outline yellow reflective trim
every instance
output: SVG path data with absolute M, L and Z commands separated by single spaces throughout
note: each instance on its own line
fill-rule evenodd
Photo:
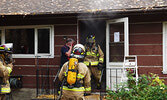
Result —
M 86 55 L 91 55 L 91 52 L 86 52 Z
M 99 62 L 97 61 L 93 62 L 91 62 L 91 65 L 98 65 Z
M 89 62 L 87 61 L 82 62 L 88 66 L 89 64 Z
M 78 73 L 77 78 L 83 79 L 85 77 L 83 76 L 85 75 L 79 74 Z
M 64 75 L 67 76 L 67 74 L 68 73 L 64 72 Z
M 87 88 L 85 88 L 85 91 L 91 91 L 91 87 Z
M 76 91 L 85 91 L 85 88 L 83 87 L 77 88 L 73 88 L 71 89 L 66 86 L 63 86 L 63 90 Z
M 99 62 L 97 61 L 93 61 L 95 62 L 91 62 L 90 61 L 91 65 L 95 66 L 96 64 L 97 66 Z M 88 61 L 84 61 L 84 65 L 85 63 L 88 67 L 89 66 L 89 62 Z
M 9 67 L 6 67 L 9 73 L 8 76 L 10 76 L 10 74 L 12 71 L 13 70 Z
M 1 93 L 10 93 L 11 91 L 11 89 L 9 88 L 1 88 Z
M 86 55 L 91 56 L 99 56 L 99 53 L 95 54 L 97 53 L 91 52 L 86 52 Z
M 99 58 L 99 61 L 103 62 L 105 60 L 103 58 Z
M 4 47 L 0 47 L 0 49 L 4 49 Z

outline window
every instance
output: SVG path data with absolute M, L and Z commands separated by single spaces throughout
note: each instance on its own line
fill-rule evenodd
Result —
M 24 27 L 20 26 L 22 27 L 5 27 L 2 29 L 0 29 L 1 42 L 4 43 L 13 43 L 13 57 L 16 58 L 33 58 L 37 56 L 42 58 L 46 58 L 50 57 L 53 58 L 54 56 L 54 37 L 53 26 L 40 26 L 28 27 Z M 2 32 L 3 29 L 3 34 Z
M 124 50 L 125 52 L 124 47 L 124 23 L 122 22 L 118 22 L 120 23 L 110 23 L 109 28 L 109 34 L 110 38 L 109 47 L 110 45 L 109 50 L 109 56 L 110 54 L 109 58 L 109 61 L 112 62 L 123 62 L 124 56 Z
M 38 29 L 38 53 L 49 53 L 50 50 L 49 46 L 50 48 L 49 37 L 50 39 L 49 33 L 49 29 Z
M 13 43 L 13 54 L 34 54 L 34 29 L 6 29 L 5 32 L 5 43 Z

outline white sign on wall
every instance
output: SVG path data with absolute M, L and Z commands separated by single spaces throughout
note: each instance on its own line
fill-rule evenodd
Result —
M 114 42 L 120 42 L 120 32 L 114 32 Z

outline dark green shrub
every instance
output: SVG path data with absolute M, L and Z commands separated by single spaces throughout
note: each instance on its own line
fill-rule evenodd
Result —
M 167 100 L 167 86 L 162 82 L 165 80 L 159 79 L 159 76 L 155 74 L 151 73 L 149 73 L 151 74 L 147 76 L 145 75 L 141 75 L 137 83 L 137 86 L 135 80 L 133 77 L 133 75 L 129 74 L 128 77 L 128 81 L 124 83 L 122 83 L 117 86 L 118 88 L 118 90 L 116 91 L 108 90 L 106 98 L 108 100 Z

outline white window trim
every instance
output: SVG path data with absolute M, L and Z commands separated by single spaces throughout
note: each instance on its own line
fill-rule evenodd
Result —
M 167 58 L 167 22 L 163 22 L 163 72 L 162 70 L 163 74 L 167 74 L 167 60 L 166 62 Z
M 33 52 L 36 54 L 14 54 L 12 55 L 14 59 L 15 58 L 37 58 L 35 57 L 42 58 L 54 58 L 54 25 L 36 25 L 32 26 L 8 26 L 0 27 L 0 31 L 1 29 L 2 31 L 1 43 L 4 44 L 5 42 L 5 29 L 19 29 L 30 28 L 34 28 L 35 30 L 35 35 L 34 33 L 35 37 L 35 41 L 34 39 L 35 43 L 35 48 L 34 46 L 35 51 Z M 40 53 L 42 54 L 38 53 L 37 55 L 37 46 L 38 48 L 37 44 L 38 40 L 37 42 L 38 38 L 37 40 L 37 29 L 43 29 L 45 28 L 49 28 L 50 30 L 50 54 L 44 54 Z
M 111 68 L 109 67 L 112 66 L 113 64 L 113 66 L 117 65 L 118 66 L 122 66 L 123 64 L 123 62 L 109 62 L 109 40 L 110 42 L 109 33 L 109 25 L 113 23 L 117 23 L 122 22 L 124 23 L 124 33 L 125 31 L 124 35 L 125 33 L 124 38 L 124 56 L 128 56 L 129 54 L 129 28 L 128 17 L 124 17 L 126 18 L 112 19 L 114 20 L 108 20 L 106 24 L 106 62 L 107 68 Z

